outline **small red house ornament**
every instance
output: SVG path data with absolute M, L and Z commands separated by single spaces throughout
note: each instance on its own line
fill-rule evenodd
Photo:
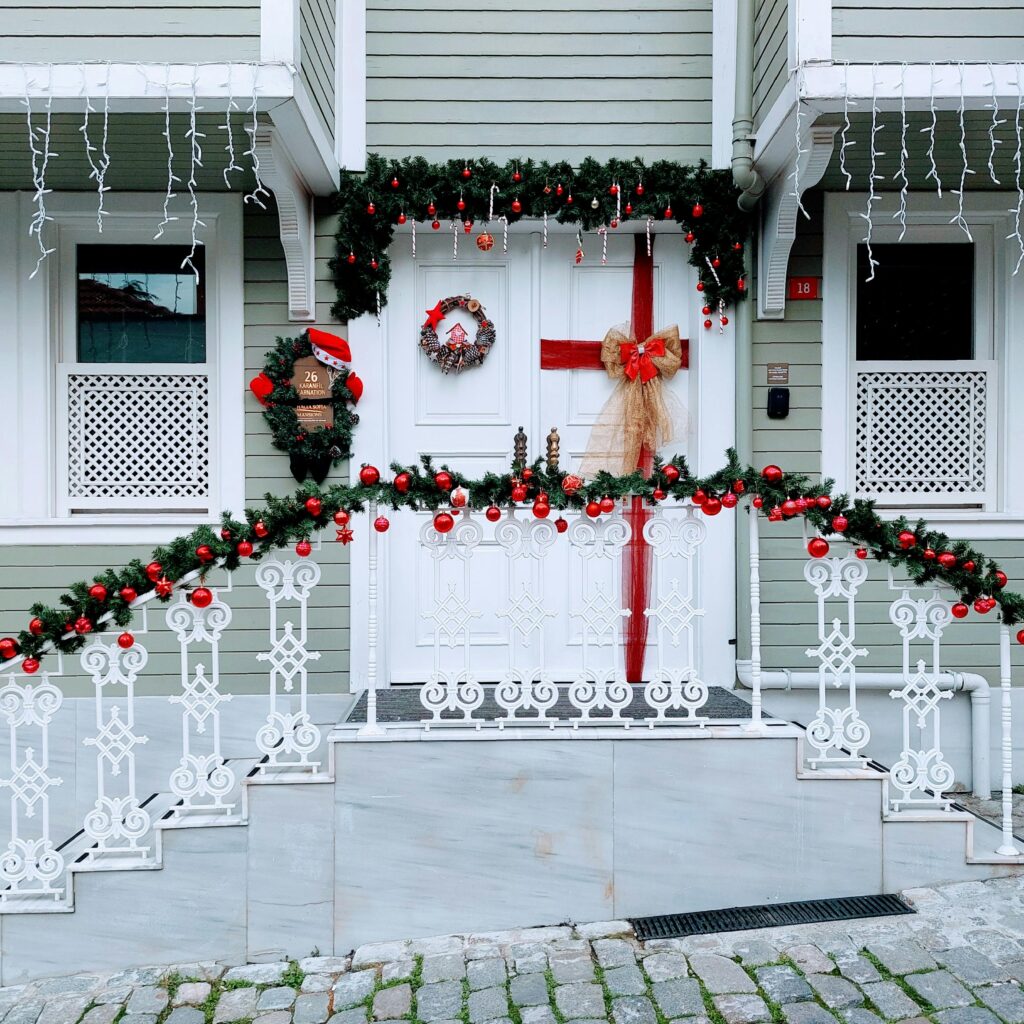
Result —
M 458 350 L 462 348 L 467 344 L 468 336 L 465 330 L 461 324 L 456 323 L 446 332 L 447 338 L 446 345 L 453 350 Z

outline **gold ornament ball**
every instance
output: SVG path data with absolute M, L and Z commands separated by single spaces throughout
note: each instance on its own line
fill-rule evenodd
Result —
M 494 237 L 490 233 L 484 232 L 477 236 L 476 241 L 477 247 L 482 251 L 488 251 L 492 249 L 494 245 Z

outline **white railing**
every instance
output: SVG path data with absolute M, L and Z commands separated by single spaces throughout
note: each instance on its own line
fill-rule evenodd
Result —
M 748 517 L 751 663 L 738 669 L 751 701 L 714 693 L 732 706 L 709 708 L 713 685 L 730 689 L 733 679 L 707 679 L 702 665 L 703 595 L 699 562 L 707 545 L 707 520 L 693 504 L 636 509 L 627 499 L 595 520 L 576 513 L 537 520 L 528 509 L 505 510 L 493 524 L 481 511 L 460 510 L 451 532 L 439 533 L 429 518 L 417 535 L 429 603 L 422 615 L 431 643 L 417 703 L 399 722 L 380 714 L 382 628 L 381 535 L 368 529 L 369 568 L 366 580 L 368 666 L 365 712 L 350 724 L 358 738 L 406 738 L 411 730 L 438 741 L 460 729 L 482 739 L 613 734 L 641 738 L 657 728 L 666 736 L 796 734 L 795 726 L 762 710 L 763 690 L 805 686 L 817 692 L 817 710 L 806 731 L 807 768 L 818 772 L 880 769 L 868 761 L 873 729 L 883 725 L 875 703 L 870 717 L 858 702 L 864 689 L 888 693 L 902 739 L 887 771 L 887 814 L 949 814 L 953 769 L 943 749 L 943 713 L 956 689 L 972 691 L 975 792 L 988 796 L 989 684 L 980 676 L 950 672 L 942 664 L 942 646 L 951 626 L 950 598 L 934 588 L 919 589 L 888 576 L 889 622 L 902 652 L 900 664 L 884 672 L 863 669 L 869 652 L 857 639 L 857 598 L 878 567 L 833 538 L 834 551 L 805 562 L 807 596 L 817 613 L 807 618 L 805 669 L 765 669 L 762 656 L 760 517 Z M 326 738 L 310 711 L 310 675 L 324 646 L 309 616 L 323 569 L 314 558 L 274 557 L 226 574 L 218 568 L 180 580 L 167 605 L 153 605 L 151 593 L 137 600 L 130 633 L 93 633 L 77 654 L 49 653 L 40 674 L 25 674 L 18 658 L 4 667 L 0 707 L 7 735 L 0 734 L 0 799 L 7 799 L 8 816 L 0 816 L 0 911 L 59 909 L 69 899 L 69 872 L 152 865 L 158 856 L 157 829 L 243 820 L 245 775 L 318 776 Z M 1009 627 L 992 622 L 1000 648 L 1002 831 L 998 854 L 1018 855 L 1012 827 L 1013 750 Z M 624 560 L 642 540 L 650 555 L 649 593 L 644 605 L 630 610 L 624 595 Z M 649 626 L 643 682 L 628 683 L 623 625 L 631 614 L 642 614 Z M 487 615 L 503 624 L 503 663 L 495 663 L 495 645 L 476 645 L 473 632 Z M 171 671 L 176 691 L 167 698 L 137 697 L 146 674 Z M 263 680 L 264 696 L 248 698 L 223 678 L 227 650 L 235 673 Z M 79 670 L 90 694 L 87 715 L 63 694 Z M 238 763 L 240 732 L 248 761 Z

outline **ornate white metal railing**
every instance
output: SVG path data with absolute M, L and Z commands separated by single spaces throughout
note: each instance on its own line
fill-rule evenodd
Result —
M 762 690 L 779 682 L 816 689 L 817 711 L 806 732 L 807 766 L 816 771 L 867 768 L 873 726 L 857 700 L 866 686 L 890 694 L 901 746 L 887 773 L 889 814 L 949 813 L 953 769 L 943 747 L 944 715 L 954 689 L 973 687 L 977 715 L 987 715 L 989 683 L 945 669 L 941 649 L 951 623 L 951 596 L 889 578 L 870 581 L 877 565 L 840 549 L 807 559 L 803 574 L 814 613 L 806 621 L 806 670 L 765 670 L 762 661 L 760 528 L 758 516 L 749 516 L 750 669 L 750 703 L 712 692 L 712 684 L 729 688 L 733 679 L 706 678 L 703 663 L 704 598 L 700 562 L 709 540 L 705 514 L 691 504 L 640 509 L 625 500 L 607 515 L 536 519 L 528 509 L 508 509 L 493 523 L 483 513 L 459 510 L 452 531 L 441 534 L 427 517 L 416 539 L 425 573 L 421 629 L 429 639 L 418 706 L 400 722 L 381 714 L 382 621 L 381 534 L 368 529 L 368 577 L 353 586 L 366 588 L 368 651 L 365 712 L 355 723 L 359 738 L 388 737 L 392 730 L 417 729 L 437 739 L 454 728 L 494 737 L 561 735 L 600 728 L 639 737 L 659 728 L 707 735 L 709 722 L 758 735 L 792 725 L 763 713 Z M 310 676 L 324 646 L 309 615 L 324 569 L 314 557 L 277 556 L 227 575 L 219 568 L 180 581 L 165 607 L 140 597 L 131 634 L 93 633 L 75 659 L 55 653 L 40 676 L 23 674 L 18 658 L 4 668 L 0 694 L 0 799 L 7 799 L 6 823 L 0 818 L 0 909 L 10 912 L 59 907 L 68 896 L 68 872 L 154 863 L 156 828 L 241 820 L 243 776 L 255 772 L 314 776 L 323 764 L 325 738 L 310 712 Z M 1001 855 L 1018 855 L 1012 824 L 1013 743 L 1009 628 L 999 624 L 1002 821 Z M 886 672 L 864 669 L 869 653 L 858 638 L 858 600 L 869 586 L 883 587 L 901 663 Z M 240 722 L 241 690 L 224 681 L 225 650 L 233 650 L 232 673 L 265 680 L 261 707 Z M 634 615 L 647 625 L 643 681 L 627 682 L 627 634 Z M 988 724 L 978 716 L 974 733 L 976 791 L 988 793 Z M 176 693 L 141 703 L 138 693 L 149 673 L 176 672 Z M 64 695 L 73 667 L 85 675 L 88 714 L 80 713 Z M 649 587 L 640 606 L 628 570 L 649 560 Z M 248 764 L 237 763 L 240 730 L 247 736 Z

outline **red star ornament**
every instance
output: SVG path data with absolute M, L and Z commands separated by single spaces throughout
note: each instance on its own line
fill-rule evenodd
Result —
M 441 308 L 442 304 L 440 299 L 433 309 L 426 310 L 427 316 L 427 320 L 424 325 L 436 331 L 441 321 L 445 318 Z
M 354 538 L 354 534 L 352 529 L 348 527 L 345 527 L 336 531 L 336 541 L 341 543 L 344 545 L 348 545 Z

